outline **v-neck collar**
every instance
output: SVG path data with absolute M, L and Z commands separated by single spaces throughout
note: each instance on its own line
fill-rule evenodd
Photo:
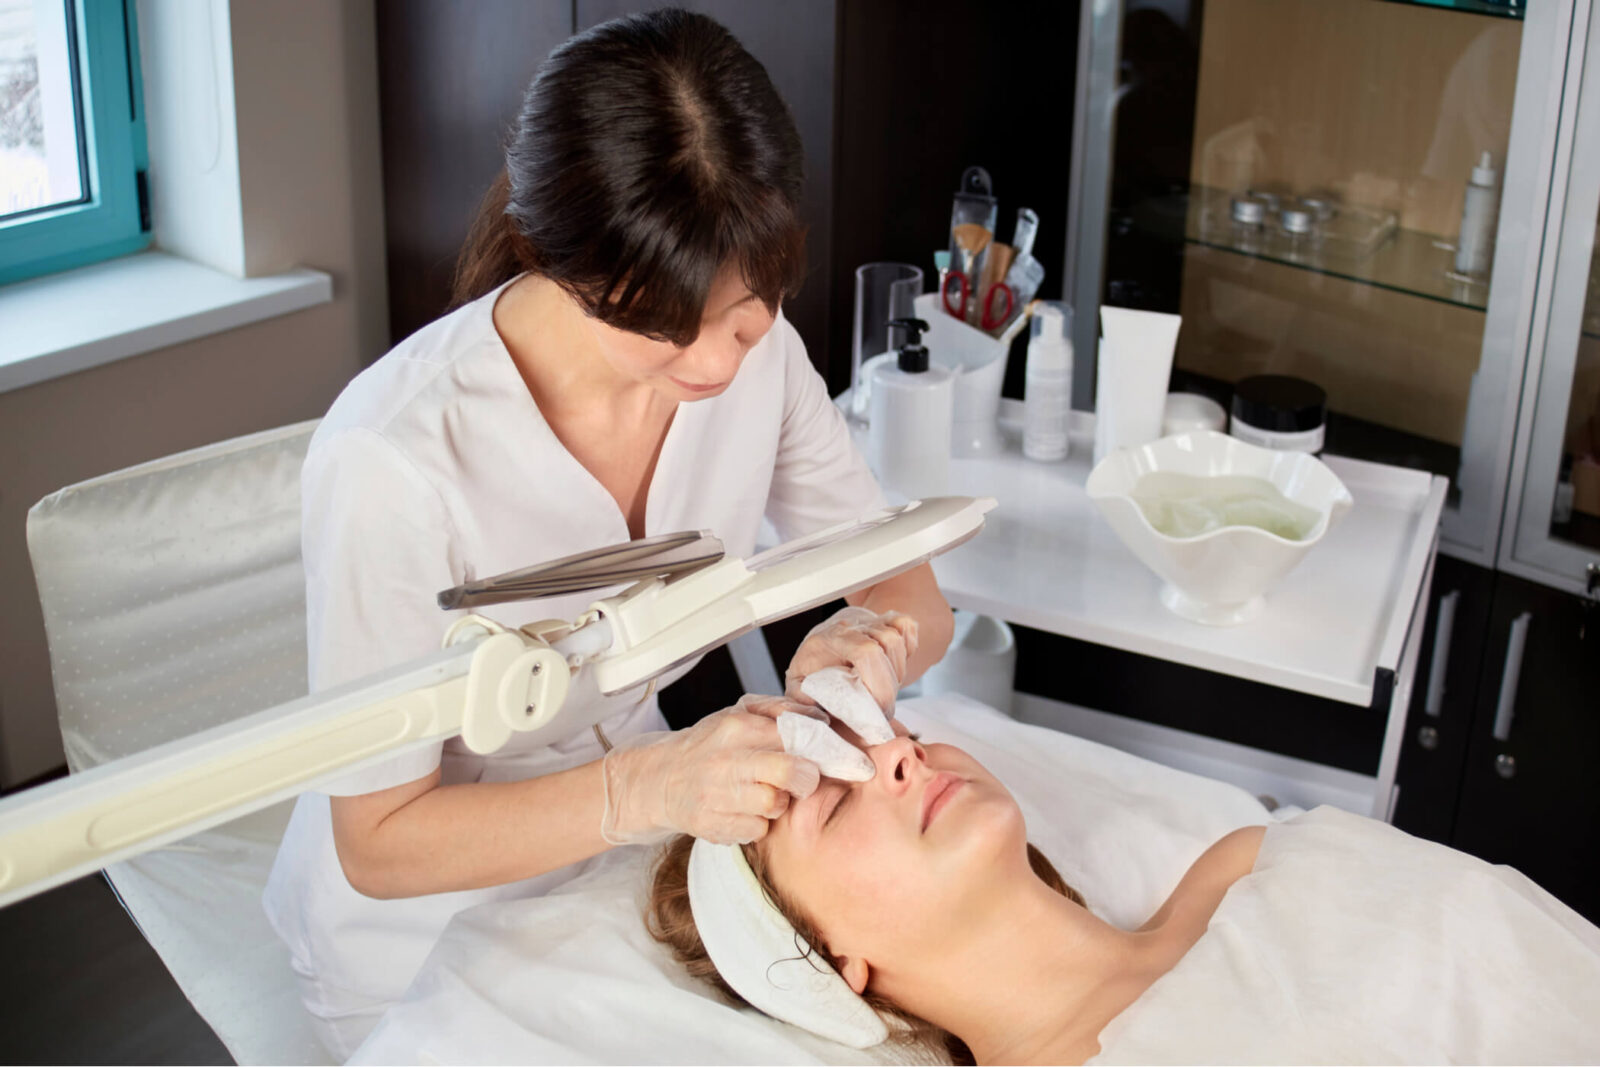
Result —
M 529 443 L 533 455 L 559 454 L 562 463 L 568 464 L 574 479 L 595 500 L 580 506 L 590 506 L 615 519 L 610 523 L 619 544 L 633 539 L 627 516 L 610 491 L 567 447 L 549 424 L 494 323 L 493 310 L 503 291 L 515 282 L 515 278 L 503 284 L 483 298 L 484 343 L 490 347 L 499 372 L 507 378 L 506 388 L 517 395 L 526 418 L 518 421 L 530 428 L 532 439 Z M 688 431 L 686 425 L 699 420 L 695 410 L 714 403 L 718 397 L 700 401 L 679 402 L 672 414 L 645 492 L 645 506 L 642 538 L 665 532 L 659 529 L 662 512 L 666 507 L 661 490 L 663 483 L 671 483 L 675 458 L 682 449 L 677 443 Z

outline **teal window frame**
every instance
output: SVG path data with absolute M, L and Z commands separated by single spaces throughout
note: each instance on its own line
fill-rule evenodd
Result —
M 82 134 L 88 194 L 82 201 L 0 222 L 0 284 L 60 271 L 139 251 L 149 245 L 151 239 L 146 174 L 148 163 L 141 74 L 138 59 L 135 0 L 70 0 L 70 10 L 75 19 Z

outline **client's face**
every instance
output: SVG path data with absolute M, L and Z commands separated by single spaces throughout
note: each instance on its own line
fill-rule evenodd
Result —
M 972 757 L 957 747 L 899 739 L 865 749 L 876 765 L 876 777 L 861 784 L 825 778 L 818 790 L 777 819 L 762 846 L 771 882 L 814 921 L 834 954 L 865 958 L 880 975 L 887 963 L 918 958 L 917 947 L 926 945 L 930 932 L 959 919 L 965 910 L 981 906 L 984 892 L 996 880 L 1028 873 L 1025 829 L 1020 810 L 1008 791 Z

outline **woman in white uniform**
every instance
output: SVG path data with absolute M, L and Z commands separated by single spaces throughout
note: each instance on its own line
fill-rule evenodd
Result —
M 779 305 L 804 274 L 800 143 L 791 118 L 760 65 L 715 21 L 673 10 L 614 21 L 566 42 L 540 68 L 510 137 L 506 170 L 486 200 L 457 270 L 457 309 L 410 337 L 348 385 L 315 434 L 302 475 L 310 685 L 321 690 L 436 650 L 454 614 L 437 609 L 435 593 L 471 579 L 666 531 L 710 529 L 734 555 L 750 555 L 764 515 L 786 540 L 877 509 L 883 498 Z M 414 975 L 451 914 L 479 902 L 548 892 L 613 844 L 654 841 L 680 831 L 725 842 L 757 840 L 794 797 L 816 788 L 816 766 L 783 753 L 773 719 L 786 700 L 745 701 L 675 734 L 666 730 L 654 693 L 688 668 L 606 701 L 599 726 L 533 749 L 514 740 L 492 757 L 477 757 L 455 742 L 402 756 L 300 799 L 268 886 L 266 904 L 332 1052 L 347 1057 Z M 793 700 L 801 677 L 826 665 L 850 667 L 891 711 L 895 692 L 943 654 L 952 629 L 949 609 L 926 566 L 862 591 L 804 641 L 786 675 Z M 581 613 L 595 593 L 483 609 L 508 626 Z

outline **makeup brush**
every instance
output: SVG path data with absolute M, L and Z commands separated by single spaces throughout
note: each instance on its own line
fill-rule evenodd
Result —
M 976 260 L 987 248 L 992 240 L 992 233 L 979 223 L 963 223 L 952 228 L 952 238 L 962 257 L 962 272 L 968 276 L 969 282 L 974 282 L 973 269 Z
M 989 247 L 987 256 L 982 270 L 979 288 L 984 292 L 994 285 L 1003 281 L 1012 264 L 1014 257 L 1014 249 L 1009 245 L 994 241 Z
M 961 273 L 965 276 L 969 294 L 964 317 L 970 322 L 976 321 L 975 316 L 981 313 L 979 309 L 980 298 L 978 288 L 977 261 L 992 241 L 992 233 L 979 223 L 963 223 L 952 228 L 952 238 L 961 257 Z

